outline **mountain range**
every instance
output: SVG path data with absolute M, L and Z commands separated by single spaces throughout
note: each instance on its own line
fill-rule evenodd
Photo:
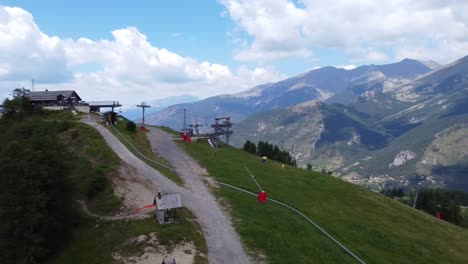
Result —
M 146 103 L 151 107 L 146 109 L 145 114 L 150 115 L 158 112 L 167 107 L 175 104 L 195 102 L 201 100 L 195 96 L 187 95 L 181 95 L 179 96 L 173 96 L 160 99 L 152 100 Z M 135 106 L 133 107 L 122 110 L 122 115 L 124 115 L 127 119 L 131 120 L 140 121 L 142 114 L 142 109 Z
M 468 190 L 468 178 L 464 177 L 468 171 L 468 138 L 468 85 L 468 56 L 443 67 L 436 63 L 406 59 L 396 63 L 384 65 L 365 65 L 352 70 L 347 70 L 331 67 L 316 69 L 283 81 L 261 85 L 237 94 L 216 96 L 198 102 L 171 106 L 146 119 L 180 130 L 181 122 L 180 108 L 208 118 L 224 115 L 230 116 L 235 123 L 232 144 L 239 147 L 248 139 L 253 142 L 268 141 L 292 153 L 301 167 L 309 163 L 315 168 L 333 170 L 335 175 L 348 181 L 369 186 L 376 189 L 395 186 L 414 186 L 428 184 Z
M 180 129 L 182 124 L 183 109 L 187 109 L 187 113 L 210 119 L 221 116 L 230 116 L 233 121 L 238 123 L 253 113 L 285 107 L 313 100 L 336 102 L 348 102 L 359 95 L 361 91 L 379 87 L 387 89 L 406 83 L 419 76 L 432 71 L 425 63 L 414 60 L 406 59 L 400 62 L 384 65 L 370 65 L 362 66 L 352 70 L 347 70 L 330 66 L 312 70 L 300 75 L 275 83 L 270 83 L 257 86 L 237 94 L 214 96 L 198 102 L 174 105 L 164 109 L 153 115 L 146 117 L 147 122 L 151 124 L 158 124 Z M 353 96 L 347 96 L 343 98 L 342 94 L 352 90 Z

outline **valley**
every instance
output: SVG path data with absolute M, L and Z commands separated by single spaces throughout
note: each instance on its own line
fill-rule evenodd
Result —
M 149 123 L 169 126 L 177 130 L 181 127 L 181 109 L 207 120 L 217 116 L 230 116 L 236 124 L 232 140 L 233 146 L 241 147 L 247 139 L 253 142 L 265 141 L 270 142 L 291 153 L 301 168 L 310 163 L 318 171 L 324 169 L 333 171 L 334 175 L 348 181 L 364 185 L 376 190 L 398 186 L 410 188 L 417 187 L 422 179 L 434 187 L 448 186 L 467 191 L 463 178 L 463 165 L 468 155 L 462 145 L 444 144 L 440 141 L 454 141 L 450 137 L 455 134 L 444 130 L 451 126 L 464 126 L 467 122 L 467 108 L 463 106 L 468 102 L 468 56 L 443 67 L 433 63 L 430 68 L 420 61 L 406 59 L 395 64 L 362 66 L 352 70 L 348 70 L 325 67 L 276 83 L 265 84 L 238 94 L 212 97 L 195 103 L 172 106 L 147 117 Z M 458 154 L 449 160 L 430 151 L 430 146 L 436 144 L 442 153 L 453 151 Z

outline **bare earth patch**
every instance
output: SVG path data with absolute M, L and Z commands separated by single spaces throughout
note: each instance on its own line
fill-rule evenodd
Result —
M 176 245 L 172 250 L 165 246 L 159 245 L 158 241 L 154 233 L 150 233 L 149 235 L 143 235 L 131 239 L 125 243 L 124 247 L 137 247 L 142 249 L 137 255 L 127 256 L 125 252 L 114 252 L 112 256 L 116 263 L 125 263 L 148 264 L 161 263 L 164 258 L 166 263 L 172 263 L 173 258 L 178 263 L 189 264 L 193 263 L 196 250 L 193 243 L 188 243 Z
M 113 253 L 112 256 L 116 263 L 128 263 L 147 264 L 161 263 L 163 258 L 167 257 L 166 263 L 171 263 L 174 258 L 177 263 L 185 263 L 189 264 L 193 263 L 196 252 L 195 246 L 192 242 L 180 244 L 169 247 L 160 245 L 154 232 L 147 235 L 142 235 L 131 239 L 124 243 L 119 251 Z M 118 215 L 141 215 L 141 218 L 149 217 L 153 217 L 154 207 L 136 211 L 136 209 L 153 203 L 154 196 L 157 191 L 157 187 L 143 177 L 139 175 L 135 169 L 129 164 L 122 162 L 118 174 L 113 179 L 115 193 L 120 197 L 124 198 L 124 207 L 122 207 Z
M 157 191 L 155 187 L 149 182 L 142 177 L 138 175 L 136 171 L 133 167 L 123 161 L 119 169 L 119 175 L 113 179 L 114 184 L 115 188 L 115 193 L 120 197 L 124 198 L 124 208 L 121 209 L 125 213 L 136 213 L 135 208 L 140 208 L 144 206 L 152 203 L 155 195 Z M 140 211 L 144 213 L 155 210 L 152 208 L 150 209 L 144 209 Z

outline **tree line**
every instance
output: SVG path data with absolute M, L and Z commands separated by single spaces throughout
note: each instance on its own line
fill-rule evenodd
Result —
M 442 219 L 457 225 L 462 225 L 463 223 L 468 221 L 468 219 L 463 219 L 463 215 L 461 210 L 461 206 L 468 206 L 468 193 L 460 191 L 449 190 L 437 188 L 438 189 L 429 188 L 425 188 L 407 193 L 406 200 L 405 197 L 405 190 L 402 188 L 392 188 L 381 190 L 380 193 L 391 198 L 397 198 L 405 204 L 412 207 L 415 199 L 417 191 L 416 209 L 423 211 L 431 215 L 436 216 L 437 212 L 439 212 Z
M 416 204 L 416 208 L 423 211 L 427 212 L 429 214 L 434 215 L 438 212 L 440 213 L 442 219 L 455 224 L 460 225 L 463 219 L 460 206 L 464 206 L 468 205 L 468 194 L 460 191 L 456 191 L 441 189 L 435 189 L 426 188 L 419 190 L 419 192 Z
M 25 96 L 25 91 L 18 89 L 13 94 L 13 99 L 4 100 L 5 113 L 0 120 L 0 193 L 0 255 L 3 263 L 36 263 L 43 262 L 69 241 L 73 223 L 72 198 L 71 194 L 72 187 L 67 177 L 70 167 L 67 161 L 70 154 L 57 138 L 54 132 L 63 129 L 58 123 L 47 122 L 39 120 L 24 120 L 32 111 L 31 105 Z
M 295 159 L 291 157 L 290 153 L 288 151 L 280 150 L 278 146 L 267 142 L 259 141 L 258 146 L 254 143 L 248 140 L 244 143 L 243 150 L 252 154 L 262 157 L 266 156 L 269 159 L 273 160 L 289 165 L 297 167 L 297 164 Z
M 72 239 L 73 230 L 88 224 L 74 200 L 78 198 L 93 202 L 106 201 L 103 210 L 112 210 L 113 205 L 119 206 L 120 200 L 108 193 L 113 193 L 111 180 L 106 176 L 118 162 L 98 143 L 88 131 L 70 120 L 72 113 L 62 112 L 49 112 L 33 106 L 26 96 L 29 91 L 25 89 L 14 89 L 11 99 L 4 99 L 4 113 L 0 120 L 0 259 L 0 263 L 46 263 L 59 253 Z

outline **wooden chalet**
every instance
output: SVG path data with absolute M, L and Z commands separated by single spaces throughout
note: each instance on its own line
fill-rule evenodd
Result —
M 30 100 L 33 105 L 46 106 L 74 106 L 78 105 L 82 98 L 73 90 L 53 91 L 44 90 L 46 91 L 38 91 L 30 92 L 25 96 Z

